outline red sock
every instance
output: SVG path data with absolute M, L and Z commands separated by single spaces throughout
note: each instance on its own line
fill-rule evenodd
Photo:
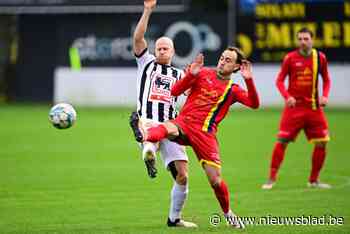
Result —
M 147 136 L 146 141 L 154 142 L 158 142 L 163 139 L 168 135 L 168 132 L 165 126 L 161 124 L 155 127 L 152 127 L 147 130 Z
M 222 209 L 225 214 L 230 210 L 230 204 L 229 197 L 230 197 L 227 185 L 226 184 L 222 179 L 221 182 L 219 185 L 213 186 L 214 191 L 217 199 L 219 202 Z
M 277 142 L 275 145 L 273 152 L 272 157 L 270 168 L 270 180 L 276 181 L 278 171 L 282 162 L 283 161 L 286 147 L 286 145 L 280 142 Z
M 311 173 L 309 178 L 309 182 L 315 182 L 318 180 L 319 174 L 324 163 L 326 155 L 326 148 L 324 147 L 319 147 L 315 146 L 312 157 L 312 168 Z

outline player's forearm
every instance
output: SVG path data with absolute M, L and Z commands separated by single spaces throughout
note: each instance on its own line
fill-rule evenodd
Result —
M 286 101 L 290 96 L 291 96 L 286 89 L 284 83 L 284 81 L 278 78 L 276 82 L 276 85 L 280 93 Z
M 152 13 L 152 9 L 146 8 L 145 8 L 141 17 L 136 27 L 134 32 L 133 37 L 134 48 L 141 43 L 143 43 L 145 40 L 144 36 L 147 30 L 148 25 L 151 13 Z
M 323 90 L 322 95 L 327 98 L 328 98 L 330 90 L 331 83 L 328 74 L 324 76 L 323 77 Z
M 248 79 L 245 79 L 245 81 L 248 91 L 248 102 L 246 103 L 247 105 L 248 106 L 254 109 L 257 109 L 260 105 L 260 103 L 258 95 L 256 88 L 256 87 L 252 78 Z
M 184 78 L 180 80 L 175 83 L 171 90 L 171 95 L 174 96 L 178 96 L 185 92 L 186 90 L 190 89 L 194 82 L 196 78 L 196 77 L 191 74 L 192 73 L 187 73 Z

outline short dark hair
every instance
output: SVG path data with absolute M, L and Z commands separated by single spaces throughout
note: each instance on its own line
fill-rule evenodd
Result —
M 314 35 L 313 33 L 309 28 L 305 27 L 301 28 L 299 31 L 298 29 L 297 35 L 300 33 L 309 33 L 312 39 Z
M 246 58 L 243 52 L 244 51 L 242 51 L 238 48 L 236 47 L 230 46 L 226 48 L 226 50 L 233 51 L 235 51 L 237 55 L 236 63 L 241 65 L 244 59 L 245 61 L 246 59 Z

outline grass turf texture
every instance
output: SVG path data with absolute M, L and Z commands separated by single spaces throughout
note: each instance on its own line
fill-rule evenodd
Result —
M 192 151 L 188 148 L 190 160 L 190 193 L 184 212 L 185 219 L 198 223 L 200 227 L 196 230 L 170 229 L 165 226 L 169 204 L 169 196 L 172 183 L 169 174 L 158 160 L 159 175 L 154 181 L 148 178 L 137 146 L 129 129 L 128 122 L 129 109 L 99 109 L 77 108 L 78 118 L 75 126 L 67 130 L 57 130 L 48 123 L 48 112 L 51 106 L 15 106 L 1 105 L 0 110 L 0 233 L 230 233 L 234 230 L 228 228 L 222 223 L 217 227 L 212 227 L 209 223 L 209 216 L 214 213 L 220 213 L 220 209 L 206 178 Z M 233 111 L 221 125 L 218 136 L 220 143 L 223 165 L 223 175 L 229 186 L 231 193 L 232 208 L 241 216 L 314 216 L 331 215 L 344 218 L 344 225 L 330 226 L 312 225 L 302 226 L 250 226 L 241 233 L 350 233 L 350 163 L 348 141 L 350 110 L 327 110 L 332 140 L 329 144 L 327 161 L 321 176 L 322 181 L 331 183 L 335 188 L 328 190 L 318 190 L 305 188 L 310 169 L 312 146 L 306 142 L 304 134 L 300 134 L 297 142 L 289 146 L 280 174 L 278 183 L 272 191 L 264 191 L 259 188 L 266 179 L 281 110 L 263 110 L 255 111 L 238 109 Z

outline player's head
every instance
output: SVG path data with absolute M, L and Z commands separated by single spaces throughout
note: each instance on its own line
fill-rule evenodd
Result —
M 156 62 L 160 64 L 165 64 L 170 65 L 175 52 L 174 48 L 174 44 L 172 40 L 168 37 L 161 37 L 157 39 L 155 45 L 155 50 Z
M 297 33 L 298 46 L 301 50 L 305 51 L 309 51 L 312 49 L 313 43 L 313 32 L 309 29 L 305 27 L 303 28 L 301 28 Z
M 220 75 L 225 76 L 229 75 L 236 72 L 240 70 L 240 66 L 242 65 L 243 60 L 245 60 L 245 56 L 241 50 L 235 47 L 229 47 L 224 50 L 219 59 L 217 66 L 217 70 Z

